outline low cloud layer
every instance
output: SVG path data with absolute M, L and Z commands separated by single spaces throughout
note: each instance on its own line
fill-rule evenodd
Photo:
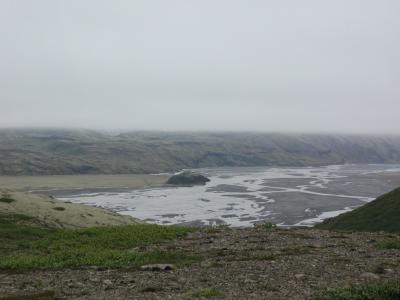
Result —
M 398 16 L 400 2 L 396 0 L 342 0 L 330 1 L 312 0 L 298 1 L 172 0 L 62 1 L 46 0 L 26 1 L 4 0 L 0 2 L 0 83 L 1 127 L 41 126 L 167 130 L 237 130 L 370 133 L 400 133 L 398 114 L 400 107 L 400 20 Z

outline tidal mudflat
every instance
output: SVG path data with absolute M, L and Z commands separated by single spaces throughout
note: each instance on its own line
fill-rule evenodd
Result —
M 217 168 L 196 170 L 207 175 L 212 180 L 204 186 L 184 187 L 170 187 L 166 186 L 149 188 L 93 192 L 64 192 L 58 197 L 62 200 L 102 207 L 153 223 L 168 225 L 175 224 L 205 225 L 224 224 L 235 226 L 251 226 L 256 223 L 271 222 L 284 226 L 302 225 L 309 226 L 324 219 L 355 208 L 396 187 L 400 177 L 400 165 L 336 165 L 334 166 L 294 168 L 253 167 L 239 168 Z

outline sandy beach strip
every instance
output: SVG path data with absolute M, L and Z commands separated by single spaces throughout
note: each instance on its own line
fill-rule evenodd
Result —
M 140 188 L 162 186 L 170 176 L 166 175 L 131 174 L 122 175 L 60 175 L 38 176 L 0 176 L 0 190 L 29 191 L 41 192 L 41 191 L 64 190 L 74 190 L 102 188 L 118 189 L 119 188 Z

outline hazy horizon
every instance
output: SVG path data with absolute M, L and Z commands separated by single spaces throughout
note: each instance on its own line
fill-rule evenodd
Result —
M 362 133 L 353 132 L 315 131 L 283 131 L 261 130 L 239 130 L 241 129 L 233 130 L 214 130 L 210 129 L 206 130 L 196 129 L 181 130 L 163 129 L 146 129 L 124 128 L 118 128 L 84 127 L 73 127 L 51 126 L 41 126 L 37 127 L 29 126 L 7 126 L 3 127 L 0 127 L 0 131 L 24 131 L 28 132 L 41 131 L 45 132 L 48 131 L 69 131 L 73 132 L 86 131 L 91 131 L 108 135 L 115 135 L 131 133 L 142 133 L 149 134 L 153 133 L 158 134 L 233 134 L 243 134 L 278 135 L 291 135 L 295 136 L 299 135 L 310 136 L 317 135 L 326 136 L 349 136 L 392 137 L 396 138 L 400 137 L 400 133 L 376 133 L 360 132 Z
M 252 1 L 137 0 L 97 1 L 63 1 L 39 0 L 30 2 L 3 0 L 0 4 L 0 33 L 3 38 L 0 50 L 0 103 L 3 114 L 0 120 L 0 128 L 27 128 L 94 129 L 104 131 L 169 131 L 306 133 L 399 134 L 398 117 L 400 106 L 400 20 L 397 13 L 400 8 L 400 2 L 393 0 L 354 0 L 322 1 L 318 0 Z

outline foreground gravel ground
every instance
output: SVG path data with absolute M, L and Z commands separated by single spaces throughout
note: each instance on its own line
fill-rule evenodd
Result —
M 206 299 L 311 299 L 327 288 L 344 287 L 369 281 L 375 282 L 400 279 L 400 250 L 385 250 L 378 247 L 379 242 L 400 236 L 386 233 L 339 233 L 309 229 L 270 229 L 260 226 L 255 228 L 240 229 L 220 228 L 202 229 L 189 235 L 183 239 L 141 248 L 134 251 L 144 251 L 158 249 L 178 250 L 200 257 L 199 261 L 188 266 L 178 267 L 169 271 L 146 271 L 135 269 L 117 269 L 105 270 L 94 267 L 77 270 L 47 271 L 36 271 L 18 274 L 0 271 L 0 299 L 6 299 L 10 296 L 35 294 L 50 291 L 40 299 Z M 10 299 L 33 299 L 23 297 Z

